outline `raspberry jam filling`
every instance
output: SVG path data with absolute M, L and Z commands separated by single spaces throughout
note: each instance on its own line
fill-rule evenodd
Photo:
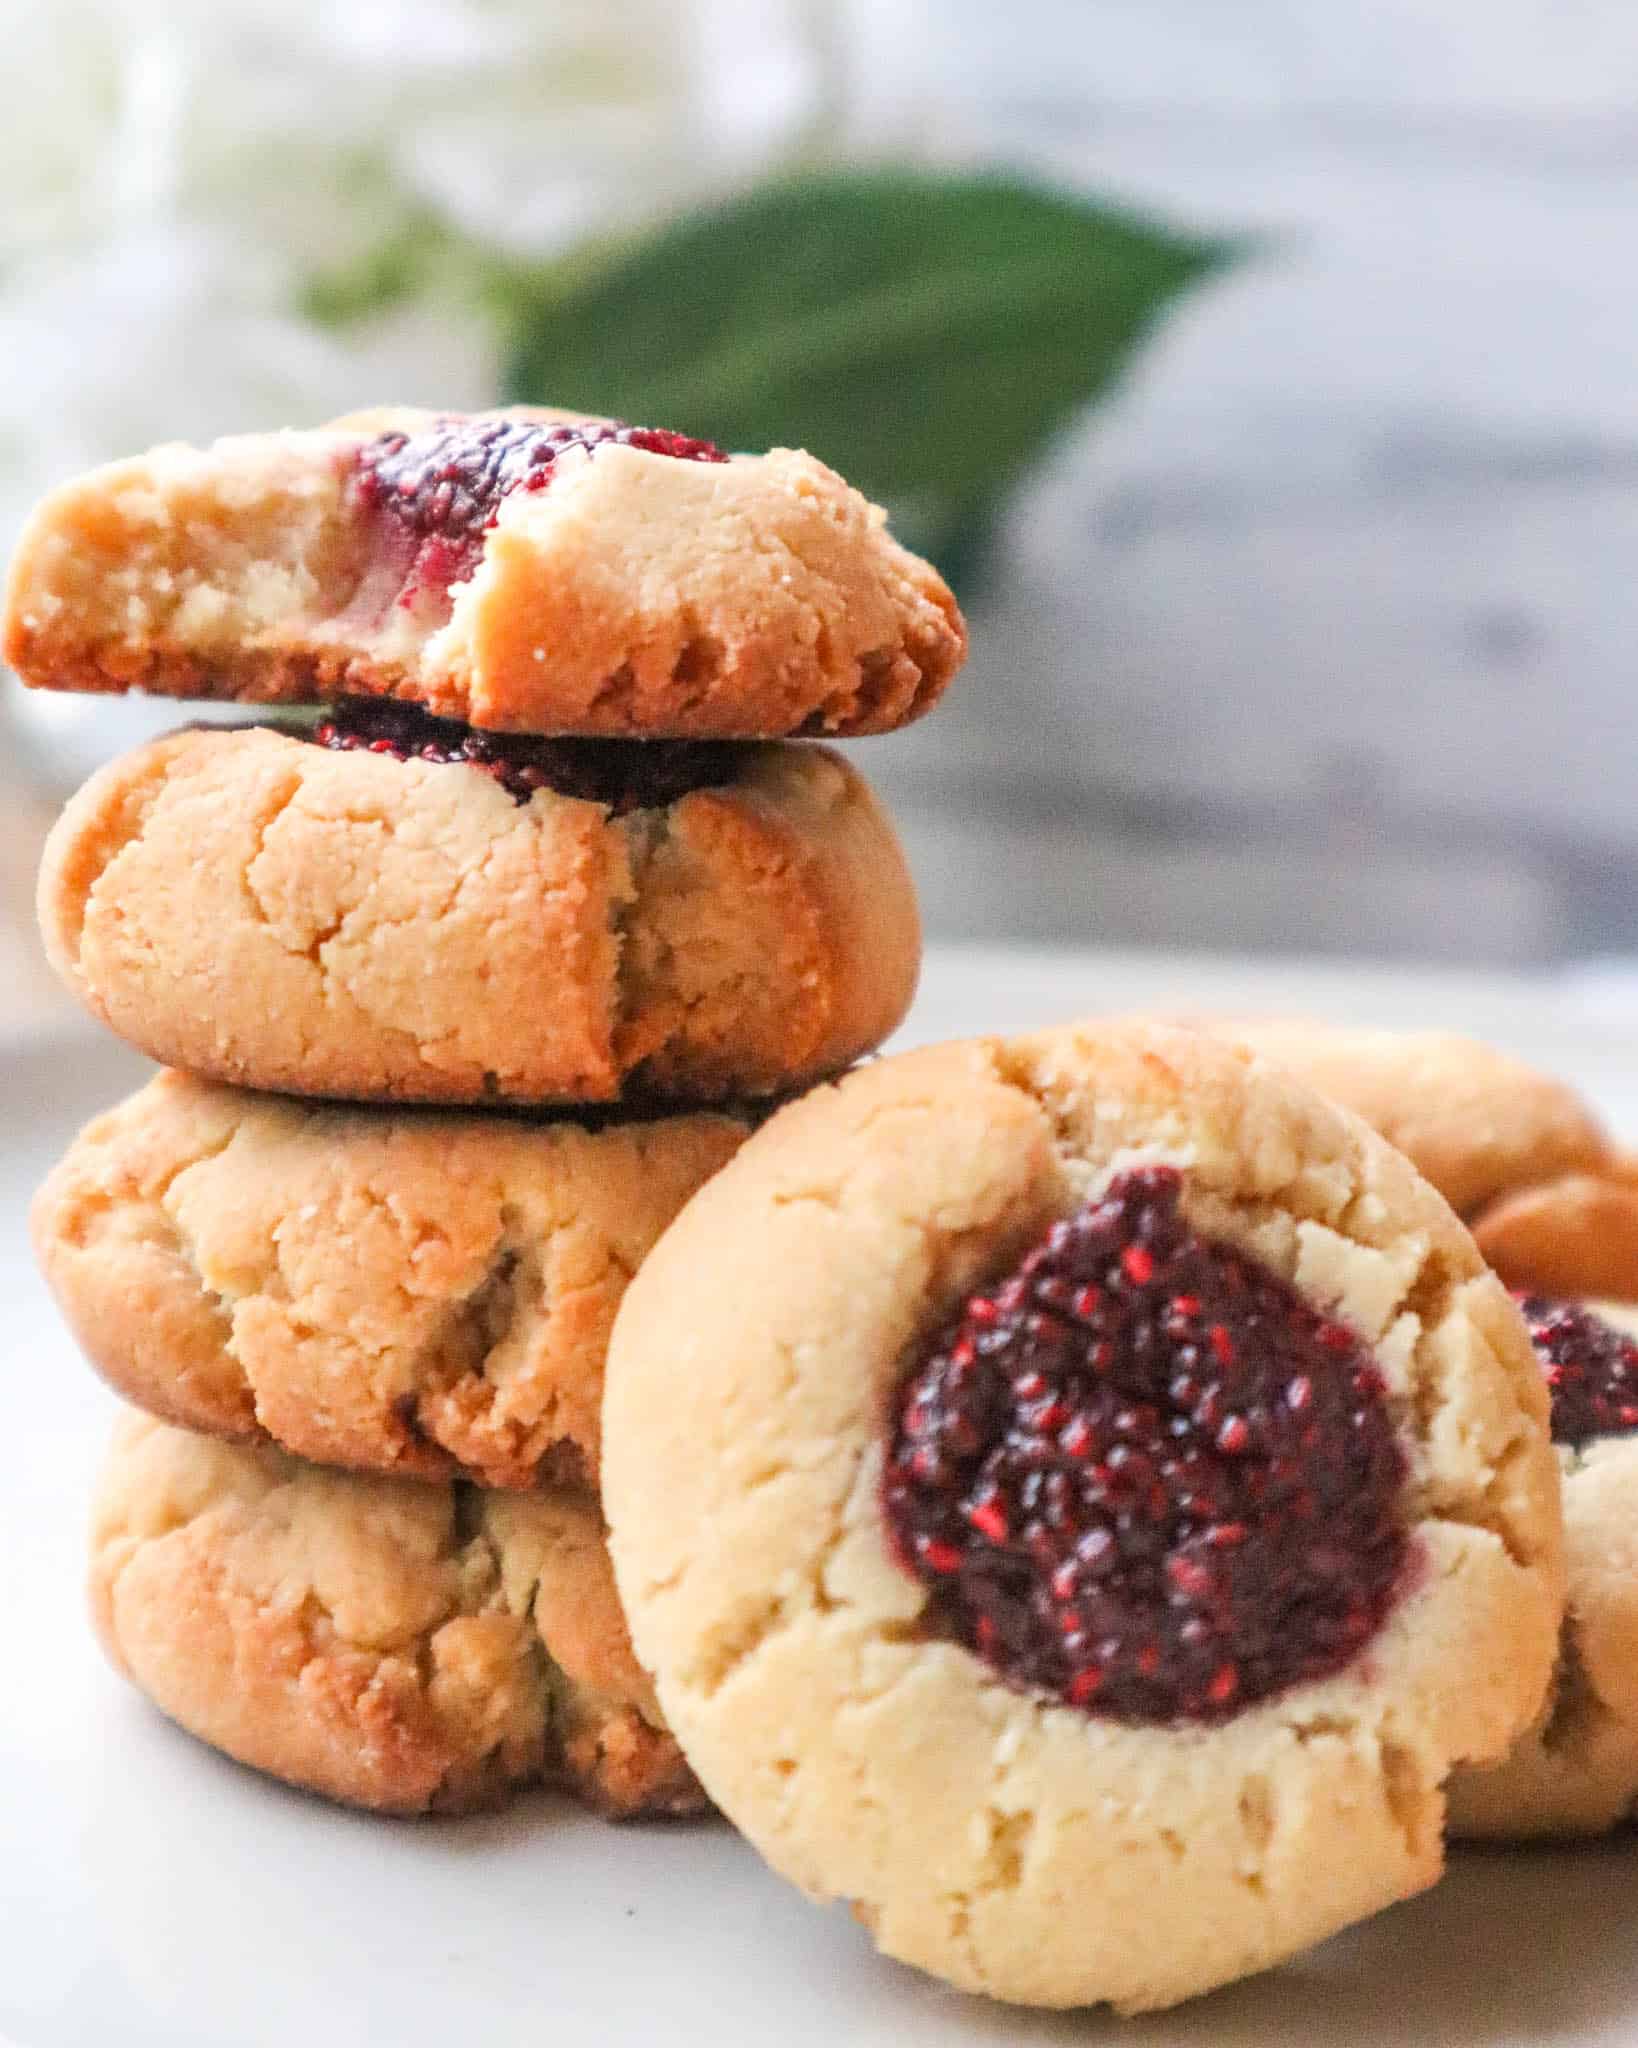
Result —
M 1196 1236 L 1181 1210 L 1181 1173 L 1155 1166 L 1126 1172 L 1052 1232 L 992 1291 L 973 1297 L 901 1384 L 893 1408 L 882 1499 L 898 1559 L 930 1589 L 930 1625 L 969 1648 L 1008 1681 L 1130 1723 L 1217 1722 L 1290 1686 L 1340 1671 L 1380 1626 L 1402 1584 L 1408 1549 L 1399 1504 L 1406 1469 L 1377 1369 L 1361 1341 L 1236 1247 Z
M 617 444 L 683 461 L 723 463 L 728 455 L 710 442 L 663 430 L 634 427 L 618 422 L 562 422 L 547 424 L 503 418 L 469 419 L 452 418 L 414 435 L 389 431 L 361 450 L 355 484 L 364 505 L 401 532 L 409 558 L 404 599 L 422 590 L 440 591 L 471 576 L 482 554 L 485 534 L 495 523 L 501 501 L 516 490 L 539 491 L 550 486 L 558 458 L 574 447 L 590 452 Z
M 1551 1434 L 1556 1443 L 1576 1448 L 1597 1437 L 1638 1431 L 1638 1342 L 1578 1303 L 1522 1292 L 1515 1295 L 1529 1328 L 1551 1393 Z
M 390 699 L 342 699 L 309 733 L 311 741 L 332 751 L 366 751 L 404 761 L 415 759 L 438 764 L 465 764 L 490 775 L 521 805 L 542 789 L 604 805 L 615 815 L 665 806 L 696 789 L 722 786 L 734 779 L 744 750 L 723 742 L 654 740 L 642 742 L 555 738 L 492 732 L 431 715 L 416 704 Z

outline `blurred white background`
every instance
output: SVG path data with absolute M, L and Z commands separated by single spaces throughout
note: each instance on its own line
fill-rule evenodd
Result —
M 787 5 L 377 0 L 309 12 L 266 0 L 58 0 L 50 9 L 9 1 L 0 166 L 9 197 L 0 231 L 0 521 L 58 474 L 160 437 L 311 419 L 365 400 L 482 401 L 496 374 L 483 324 L 415 304 L 365 336 L 327 334 L 292 310 L 291 280 L 394 218 L 433 217 L 533 251 L 734 188 L 773 165 L 856 155 L 1017 164 L 1204 228 L 1265 232 L 1258 258 L 1184 302 L 1113 403 L 1071 433 L 1015 505 L 975 617 L 975 659 L 936 719 L 859 753 L 904 822 L 934 933 L 1522 962 L 1638 953 L 1638 824 L 1623 771 L 1634 753 L 1630 637 L 1638 537 L 1638 407 L 1630 246 L 1638 196 L 1638 13 L 1616 0 L 1390 0 L 1369 9 L 1203 0 L 861 0 Z M 12 769 L 62 779 L 113 743 L 107 715 L 62 703 L 31 712 Z

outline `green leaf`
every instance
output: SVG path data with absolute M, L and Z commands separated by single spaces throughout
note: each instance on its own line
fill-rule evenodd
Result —
M 891 170 L 807 176 L 680 219 L 625 247 L 578 253 L 565 264 L 490 276 L 488 295 L 508 338 L 507 397 L 576 407 L 705 435 L 730 448 L 804 445 L 892 509 L 904 537 L 948 560 L 974 554 L 1000 496 L 1072 414 L 1107 391 L 1152 323 L 1180 293 L 1238 256 L 1244 245 L 1181 234 L 1136 215 L 1013 178 Z

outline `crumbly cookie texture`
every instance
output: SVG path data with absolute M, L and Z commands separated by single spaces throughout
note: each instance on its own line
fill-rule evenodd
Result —
M 957 1044 L 876 1063 L 780 1112 L 683 1210 L 628 1291 L 615 1325 L 605 1400 L 604 1494 L 616 1571 L 638 1652 L 701 1782 L 776 1868 L 815 1895 L 846 1897 L 882 1949 L 967 1989 L 1040 2005 L 1162 2006 L 1267 1965 L 1437 1878 L 1450 1765 L 1500 1756 L 1541 1704 L 1562 1602 L 1561 1533 L 1543 1386 L 1522 1319 L 1442 1199 L 1366 1126 L 1251 1054 L 1205 1036 L 1150 1026 L 1084 1027 L 1017 1041 Z M 893 1558 L 882 1512 L 883 1415 L 905 1368 L 954 1310 L 1116 1174 L 1153 1163 L 1180 1169 L 1195 1227 L 1248 1253 L 1372 1348 L 1404 1456 L 1403 1506 L 1412 1566 L 1386 1621 L 1352 1663 L 1215 1724 L 1131 1725 L 1002 1683 L 975 1654 L 928 1631 L 925 1588 Z
M 39 885 L 40 922 L 51 961 L 96 1018 L 162 1063 L 253 1088 L 365 1100 L 477 1103 L 707 1101 L 782 1092 L 839 1069 L 879 1043 L 905 1014 L 919 970 L 920 936 L 913 889 L 896 836 L 862 779 L 832 750 L 791 744 L 746 748 L 733 781 L 627 814 L 542 789 L 521 805 L 479 768 L 326 750 L 275 730 L 180 731 L 104 767 L 67 805 L 47 844 Z
M 1567 1605 L 1554 1684 L 1542 1713 L 1501 1764 L 1456 1772 L 1449 1786 L 1451 1831 L 1460 1836 L 1514 1838 L 1600 1834 L 1638 1816 L 1638 1434 L 1596 1438 L 1578 1448 L 1560 1447 L 1567 1568 Z M 1607 1321 L 1638 1336 L 1638 1309 L 1594 1302 L 1593 1309 Z
M 600 1457 L 600 1406 L 607 1339 L 623 1288 L 667 1222 L 744 1138 L 744 1123 L 708 1113 L 585 1127 L 570 1122 L 340 1108 L 250 1093 L 168 1072 L 87 1127 L 38 1193 L 32 1216 L 38 1261 L 76 1338 L 97 1370 L 128 1400 L 162 1419 L 223 1437 L 272 1443 L 320 1463 L 523 1489 L 550 1478 L 595 1483 Z
M 467 418 L 389 407 L 314 430 L 226 438 L 202 450 L 173 443 L 65 483 L 36 508 L 13 555 L 3 634 L 4 659 L 32 686 L 265 702 L 315 702 L 340 692 L 409 697 L 440 713 L 498 729 L 629 737 L 852 735 L 892 730 L 930 710 L 966 655 L 965 624 L 941 577 L 887 534 L 884 515 L 818 460 L 792 449 L 700 463 L 621 444 L 568 450 L 553 464 L 549 488 L 516 488 L 499 500 L 474 562 L 461 560 L 458 581 L 416 581 L 361 485 L 380 437 L 575 421 L 576 415 L 524 408 Z
M 1489 1263 L 1512 1285 L 1556 1294 L 1638 1301 L 1638 1162 L 1618 1155 L 1593 1111 L 1568 1084 L 1482 1042 L 1444 1033 L 1369 1030 L 1298 1019 L 1191 1019 L 1251 1046 L 1361 1116 L 1404 1152 L 1467 1222 Z
M 267 1449 L 225 1444 L 138 1416 L 119 1423 L 93 1514 L 91 1584 L 93 1619 L 112 1662 L 180 1726 L 243 1763 L 341 1802 L 398 1814 L 464 1810 L 495 1803 L 527 1782 L 554 1781 L 612 1817 L 696 1813 L 705 1802 L 663 1721 L 625 1633 L 596 1507 L 569 1492 L 513 1495 L 332 1472 Z

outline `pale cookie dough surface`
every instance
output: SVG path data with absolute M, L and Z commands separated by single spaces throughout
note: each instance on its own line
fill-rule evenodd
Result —
M 1638 1435 L 1602 1437 L 1575 1449 L 1561 1446 L 1567 1573 L 1567 1607 L 1553 1687 L 1543 1713 L 1500 1765 L 1456 1773 L 1450 1785 L 1451 1829 L 1457 1835 L 1510 1838 L 1596 1834 L 1629 1822 L 1638 1814 Z M 1638 1310 L 1593 1302 L 1594 1311 L 1616 1326 L 1638 1334 Z
M 1544 1390 L 1524 1324 L 1443 1201 L 1367 1128 L 1266 1064 L 1208 1038 L 1155 1028 L 1089 1027 L 1021 1041 L 958 1044 L 880 1062 L 784 1110 L 689 1204 L 649 1258 L 617 1317 L 605 1402 L 605 1500 L 616 1570 L 639 1655 L 703 1784 L 778 1870 L 818 1897 L 847 1897 L 882 1949 L 967 1989 L 1042 2005 L 1161 2006 L 1262 1967 L 1435 1880 L 1442 1865 L 1443 1781 L 1455 1761 L 1498 1757 L 1541 1704 L 1562 1609 L 1561 1537 Z M 1402 1501 L 1414 1567 L 1384 1626 L 1339 1676 L 1294 1688 L 1217 1725 L 1130 1726 L 1008 1687 L 967 1650 L 924 1631 L 924 1587 L 892 1559 L 879 1505 L 885 1408 L 906 1364 L 962 1301 L 1122 1168 L 1153 1161 L 1179 1166 L 1195 1227 L 1242 1247 L 1373 1345 L 1408 1468 Z
M 3 656 L 34 687 L 276 702 L 316 702 L 339 692 L 412 698 L 439 713 L 498 729 L 627 737 L 851 735 L 892 730 L 930 710 L 966 655 L 966 626 L 943 579 L 886 533 L 885 515 L 814 457 L 791 449 L 700 464 L 620 445 L 562 455 L 545 490 L 516 490 L 502 499 L 474 573 L 448 590 L 413 590 L 357 488 L 358 457 L 380 433 L 422 434 L 449 416 L 390 407 L 317 430 L 225 438 L 202 450 L 174 443 L 85 474 L 53 491 L 34 512 L 12 557 Z M 575 416 L 519 407 L 506 417 L 550 423 Z
M 230 1445 L 130 1415 L 118 1425 L 94 1510 L 91 1571 L 92 1616 L 111 1661 L 176 1723 L 241 1762 L 337 1801 L 398 1814 L 461 1810 L 494 1803 L 527 1782 L 554 1781 L 614 1817 L 697 1812 L 705 1802 L 662 1721 L 649 1682 L 631 1655 L 596 1510 L 584 1496 L 547 1492 L 524 1496 L 330 1472 L 270 1450 Z
M 570 1122 L 341 1108 L 254 1094 L 168 1072 L 91 1124 L 40 1189 L 31 1220 L 39 1263 L 73 1332 L 94 1366 L 124 1397 L 162 1419 L 225 1437 L 270 1442 L 325 1464 L 525 1488 L 547 1478 L 596 1482 L 605 1346 L 623 1288 L 669 1219 L 744 1138 L 745 1124 L 709 1113 L 584 1127 Z
M 248 1087 L 362 1100 L 474 1102 L 708 1101 L 793 1090 L 873 1049 L 902 1019 L 919 975 L 920 935 L 913 888 L 895 835 L 861 778 L 830 749 L 792 745 L 748 747 L 733 781 L 620 817 L 601 804 L 540 790 L 522 805 L 478 768 L 329 750 L 270 729 L 174 733 L 106 766 L 70 801 L 47 843 L 38 904 L 48 956 L 97 1019 L 164 1064 Z
M 1197 1021 L 1260 1051 L 1363 1118 L 1403 1151 L 1466 1220 L 1487 1260 L 1512 1286 L 1557 1294 L 1638 1301 L 1638 1164 L 1618 1156 L 1590 1107 L 1570 1086 L 1487 1044 L 1450 1034 L 1358 1029 L 1305 1020 L 1212 1018 Z

